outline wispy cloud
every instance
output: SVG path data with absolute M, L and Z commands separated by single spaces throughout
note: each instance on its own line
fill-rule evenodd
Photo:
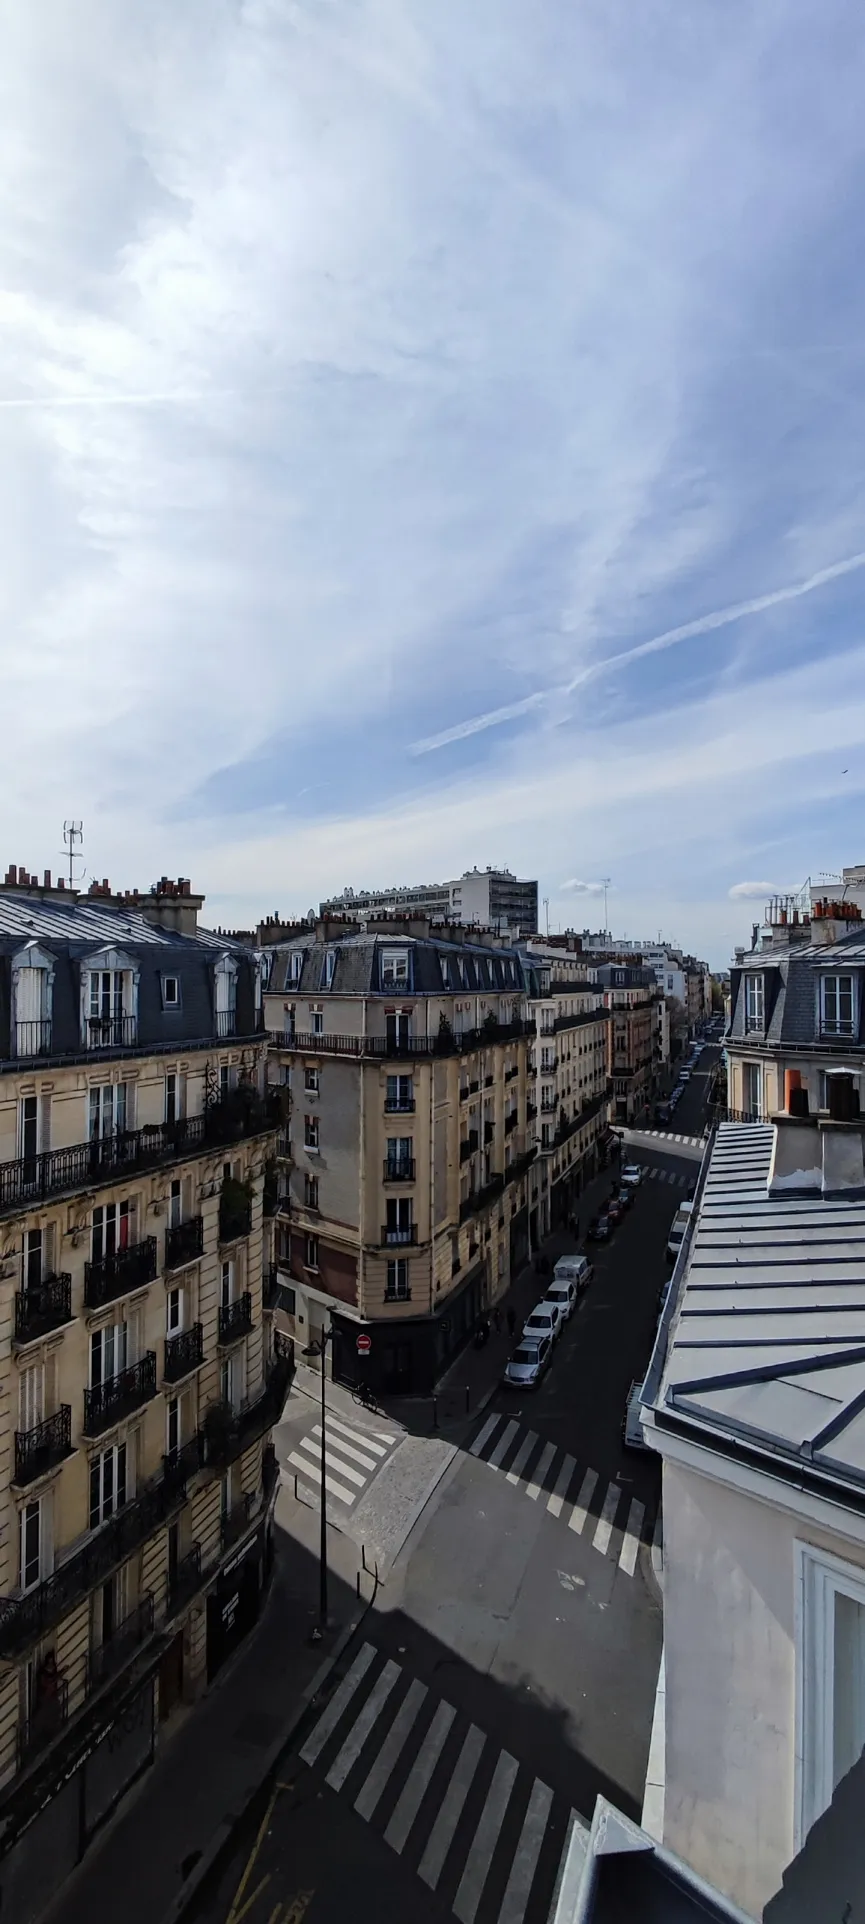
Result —
M 560 894 L 603 895 L 605 885 L 601 882 L 595 882 L 572 879 L 560 883 Z
M 744 900 L 759 900 L 763 901 L 780 892 L 771 882 L 749 881 L 744 881 L 734 884 L 728 891 L 728 898 L 733 901 Z

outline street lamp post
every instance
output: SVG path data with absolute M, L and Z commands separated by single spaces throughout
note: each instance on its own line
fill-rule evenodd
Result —
M 321 1424 L 320 1497 L 320 1557 L 319 1580 L 319 1617 L 318 1638 L 322 1637 L 327 1629 L 328 1615 L 327 1523 L 326 1506 L 326 1400 L 325 1396 L 326 1376 L 326 1346 L 328 1341 L 333 1341 L 334 1331 L 332 1325 L 328 1330 L 322 1329 L 320 1341 L 304 1348 L 302 1353 L 306 1356 L 319 1356 L 321 1365 Z

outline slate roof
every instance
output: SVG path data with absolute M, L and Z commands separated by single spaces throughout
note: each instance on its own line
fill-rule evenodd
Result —
M 645 1401 L 662 1425 L 683 1423 L 729 1445 L 744 1445 L 777 1461 L 806 1468 L 816 1478 L 865 1494 L 865 1195 L 768 1194 L 775 1124 L 721 1124 L 701 1176 L 697 1210 L 671 1294 L 668 1331 L 662 1327 L 645 1385 Z
M 787 951 L 755 950 L 731 971 L 731 1016 L 726 1041 L 756 1047 L 817 1046 L 831 1054 L 865 1047 L 865 992 L 859 996 L 859 1033 L 849 1038 L 828 1038 L 820 1034 L 817 985 L 820 974 L 835 971 L 865 969 L 865 937 L 856 931 L 832 944 L 799 946 Z M 765 1025 L 763 1032 L 748 1032 L 745 1021 L 745 994 L 743 975 L 763 974 Z
M 517 948 L 498 944 L 495 949 L 469 942 L 454 943 L 433 938 L 362 933 L 345 935 L 325 944 L 312 934 L 274 947 L 267 992 L 308 997 L 385 995 L 393 1000 L 395 994 L 416 996 L 466 993 L 519 994 L 526 993 L 525 966 Z M 395 991 L 393 985 L 382 982 L 381 955 L 406 950 L 409 960 L 408 985 Z M 299 980 L 291 979 L 291 956 L 299 951 L 304 957 Z M 329 950 L 335 955 L 331 985 L 326 987 L 325 960 Z M 442 973 L 442 958 L 449 964 L 449 978 L 446 984 Z M 466 966 L 466 982 L 459 979 L 459 958 Z M 514 962 L 513 980 L 508 965 Z

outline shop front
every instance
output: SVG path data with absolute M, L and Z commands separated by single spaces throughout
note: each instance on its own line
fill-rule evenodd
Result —
M 333 1348 L 333 1373 L 336 1380 L 353 1387 L 363 1381 L 379 1396 L 432 1394 L 437 1382 L 469 1340 L 480 1316 L 488 1308 L 489 1296 L 486 1266 L 482 1262 L 434 1315 L 361 1323 L 333 1308 L 331 1320 L 335 1334 Z M 358 1335 L 370 1337 L 370 1350 L 359 1352 L 356 1345 Z
M 211 1682 L 222 1665 L 258 1620 L 268 1564 L 267 1521 L 263 1519 L 253 1535 L 238 1548 L 222 1568 L 214 1588 L 207 1598 L 207 1681 Z

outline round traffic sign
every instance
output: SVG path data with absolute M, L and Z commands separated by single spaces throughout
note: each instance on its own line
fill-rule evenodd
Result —
M 358 1334 L 356 1341 L 356 1348 L 358 1353 L 365 1354 L 371 1350 L 371 1339 L 369 1335 L 365 1334 Z

